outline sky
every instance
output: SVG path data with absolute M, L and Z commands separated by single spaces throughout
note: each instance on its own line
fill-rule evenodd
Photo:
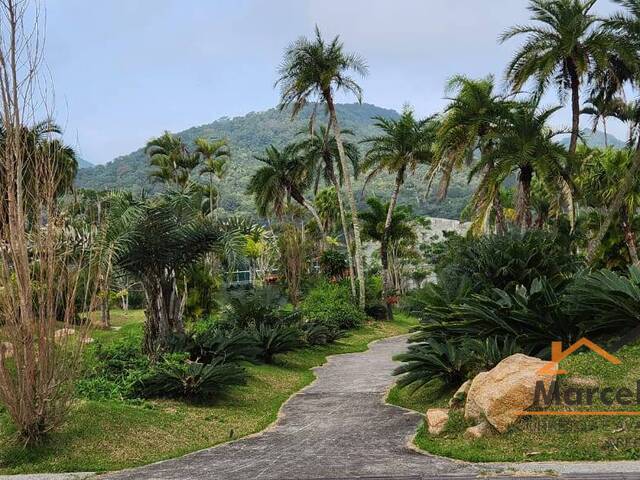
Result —
M 300 36 L 310 36 L 317 24 L 325 36 L 341 35 L 346 50 L 359 53 L 369 64 L 369 75 L 360 81 L 366 103 L 399 110 L 408 102 L 421 117 L 443 109 L 445 81 L 456 73 L 478 78 L 493 73 L 502 85 L 505 66 L 518 45 L 518 40 L 499 45 L 497 38 L 507 27 L 528 22 L 527 0 L 102 0 L 46 0 L 46 65 L 55 90 L 55 117 L 64 128 L 66 141 L 76 148 L 81 158 L 93 163 L 103 163 L 142 147 L 146 141 L 166 130 L 174 132 L 211 122 L 223 116 L 233 117 L 274 107 L 279 99 L 274 84 L 284 48 Z M 606 14 L 616 10 L 610 0 L 599 0 L 595 13 Z M 559 127 L 570 124 L 567 108 L 552 120 Z M 610 132 L 624 138 L 623 125 L 611 125 Z M 549 105 L 558 101 L 552 94 L 544 100 Z

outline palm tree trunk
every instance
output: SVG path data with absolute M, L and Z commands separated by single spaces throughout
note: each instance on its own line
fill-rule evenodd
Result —
M 326 167 L 331 182 L 336 190 L 336 191 L 341 223 L 347 249 L 347 253 L 350 283 L 352 296 L 355 302 L 357 296 L 353 260 L 353 253 L 351 249 L 351 238 L 347 224 L 343 200 L 340 185 L 334 171 L 331 159 L 325 159 Z
M 640 149 L 636 148 L 631 167 L 626 174 L 622 184 L 606 212 L 602 223 L 595 237 L 589 243 L 587 251 L 587 259 L 590 264 L 595 260 L 596 254 L 611 224 L 613 218 L 614 212 L 618 212 L 623 205 L 625 199 L 637 175 L 640 171 Z
M 532 224 L 531 205 L 530 206 L 531 192 L 531 183 L 533 171 L 530 165 L 526 165 L 520 168 L 519 178 L 518 195 L 516 209 L 516 221 L 523 231 L 531 228 Z
M 579 132 L 580 102 L 579 95 L 580 81 L 575 63 L 573 59 L 569 58 L 567 64 L 570 79 L 572 111 L 572 128 L 570 140 L 569 151 L 568 151 L 570 155 L 574 155 L 576 151 Z
M 635 233 L 630 223 L 628 212 L 626 205 L 623 205 L 621 209 L 620 208 L 621 225 L 623 231 L 625 243 L 627 246 L 632 264 L 638 266 L 640 263 L 638 256 L 637 247 L 637 241 Z
M 302 206 L 309 211 L 316 222 L 320 231 L 322 238 L 322 243 L 323 245 L 326 239 L 326 235 L 323 223 L 320 218 L 315 208 L 300 192 L 293 190 L 291 193 L 292 198 Z
M 606 117 L 603 116 L 602 122 L 603 126 L 604 136 L 604 142 L 605 148 L 608 148 L 608 141 L 607 126 Z
M 506 233 L 506 226 L 504 212 L 500 197 L 500 190 L 498 186 L 493 205 L 495 215 L 495 219 L 496 231 L 500 236 Z
M 213 217 L 214 215 L 214 202 L 213 187 L 214 183 L 213 178 L 213 174 L 210 174 L 209 197 L 210 203 L 209 208 L 210 206 L 210 216 Z
M 393 320 L 393 313 L 391 304 L 387 301 L 393 292 L 391 276 L 388 266 L 388 260 L 382 255 L 384 249 L 384 255 L 386 258 L 387 252 L 387 247 L 393 215 L 398 199 L 400 189 L 404 181 L 405 168 L 401 167 L 397 172 L 394 189 L 391 196 L 384 225 L 383 238 L 381 244 L 382 272 L 383 288 L 382 294 L 384 302 L 386 306 L 386 316 L 387 320 Z
M 355 263 L 359 289 L 359 307 L 364 310 L 365 306 L 365 290 L 364 261 L 362 244 L 360 232 L 360 225 L 356 203 L 343 144 L 341 137 L 341 133 L 332 97 L 331 92 L 327 90 L 323 94 L 326 101 L 330 116 L 330 121 L 335 137 L 342 169 L 344 173 L 344 183 L 352 216 L 354 238 L 355 256 Z

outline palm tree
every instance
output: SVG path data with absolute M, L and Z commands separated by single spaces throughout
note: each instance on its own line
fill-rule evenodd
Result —
M 199 155 L 190 153 L 186 145 L 179 137 L 166 131 L 163 135 L 148 142 L 144 152 L 149 156 L 151 166 L 156 167 L 149 175 L 153 180 L 163 183 L 173 184 L 181 188 L 185 188 L 189 182 L 191 172 L 199 165 Z
M 622 41 L 606 29 L 600 28 L 602 21 L 591 11 L 597 0 L 530 0 L 528 8 L 532 14 L 534 25 L 513 27 L 502 34 L 499 41 L 503 42 L 525 34 L 527 38 L 507 67 L 507 77 L 514 90 L 521 90 L 529 79 L 535 79 L 537 94 L 541 94 L 554 82 L 561 92 L 569 89 L 571 94 L 572 127 L 569 147 L 569 154 L 574 156 L 579 135 L 580 91 L 583 79 L 591 72 L 609 70 L 608 65 L 612 55 L 625 60 L 634 58 L 633 48 L 628 42 Z
M 389 246 L 404 239 L 415 239 L 415 232 L 409 222 L 411 218 L 411 210 L 403 206 L 398 207 L 392 210 L 392 217 L 388 227 L 385 229 L 390 205 L 372 197 L 367 200 L 368 210 L 359 213 L 363 228 L 363 235 L 367 238 L 380 244 L 380 255 L 383 272 L 389 271 Z M 392 294 L 383 299 L 386 309 L 386 318 L 393 319 L 392 302 Z M 387 294 L 392 293 L 387 290 Z
M 227 229 L 221 222 L 200 216 L 198 208 L 193 208 L 187 195 L 178 190 L 155 197 L 129 210 L 127 214 L 119 217 L 113 215 L 111 228 L 115 232 L 125 232 L 126 238 L 119 241 L 113 252 L 113 264 L 141 283 L 147 302 L 144 336 L 144 350 L 150 357 L 156 358 L 170 347 L 172 336 L 184 332 L 183 316 L 186 303 L 186 290 L 180 287 L 180 280 L 187 269 L 209 252 L 215 251 L 221 254 L 240 250 L 243 238 L 234 230 Z
M 219 204 L 220 195 L 214 185 L 214 179 L 222 180 L 226 173 L 226 166 L 230 156 L 227 141 L 224 139 L 215 141 L 211 141 L 204 138 L 196 138 L 195 143 L 196 147 L 195 152 L 202 157 L 200 175 L 209 175 L 209 210 L 212 215 Z
M 365 183 L 371 178 L 384 171 L 395 175 L 395 183 L 389 203 L 383 230 L 383 237 L 389 237 L 394 212 L 397 202 L 400 190 L 405 181 L 407 173 L 414 173 L 417 166 L 429 164 L 432 160 L 437 123 L 434 117 L 421 120 L 416 120 L 411 109 L 406 107 L 398 120 L 376 117 L 374 124 L 382 133 L 377 136 L 366 138 L 363 142 L 371 145 L 362 166 L 363 171 L 370 171 Z M 388 264 L 383 262 L 382 278 L 383 282 L 383 298 L 388 298 L 391 294 L 391 280 L 388 269 Z M 391 308 L 387 308 L 387 314 L 390 321 L 392 313 Z M 382 243 L 387 245 L 386 238 Z
M 581 178 L 582 191 L 588 205 L 593 207 L 601 212 L 606 209 L 606 206 L 611 204 L 619 189 L 623 178 L 633 162 L 634 152 L 628 149 L 606 149 L 602 151 L 595 151 L 589 152 L 588 159 L 585 163 Z M 640 202 L 640 183 L 636 180 L 628 190 L 620 207 L 616 212 L 632 264 L 640 265 L 637 249 L 637 241 L 636 234 L 632 227 L 632 221 Z
M 329 125 L 333 130 L 338 151 L 338 156 L 343 172 L 348 172 L 348 165 L 333 96 L 338 90 L 354 94 L 359 103 L 362 97 L 362 89 L 348 73 L 354 72 L 363 76 L 367 73 L 367 65 L 358 55 L 344 52 L 343 45 L 337 36 L 329 44 L 324 41 L 318 28 L 316 26 L 314 39 L 301 38 L 288 47 L 278 73 L 280 77 L 275 84 L 281 86 L 280 109 L 292 106 L 292 116 L 296 116 L 309 101 L 325 103 L 329 113 Z M 344 184 L 352 215 L 354 238 L 356 269 L 359 287 L 359 305 L 363 310 L 365 305 L 365 291 L 364 260 L 356 202 L 350 176 L 345 173 Z
M 587 100 L 586 105 L 581 111 L 581 114 L 591 115 L 592 119 L 592 132 L 595 133 L 600 123 L 601 123 L 603 127 L 605 148 L 609 146 L 608 145 L 607 118 L 619 116 L 619 113 L 624 104 L 623 100 L 616 97 L 608 98 L 603 90 L 597 94 L 592 96 Z
M 560 132 L 554 131 L 547 126 L 548 119 L 561 107 L 550 108 L 538 110 L 537 101 L 515 103 L 510 110 L 500 130 L 495 146 L 474 169 L 483 169 L 483 162 L 490 162 L 493 166 L 496 177 L 501 184 L 513 171 L 518 171 L 518 187 L 516 203 L 516 223 L 523 229 L 528 229 L 532 227 L 531 204 L 531 185 L 534 174 L 538 174 L 539 178 L 558 178 L 562 176 L 566 157 L 564 147 L 554 141 L 554 137 Z
M 441 175 L 438 197 L 442 200 L 446 195 L 453 171 L 473 162 L 475 153 L 480 152 L 480 160 L 488 154 L 493 148 L 498 130 L 512 102 L 505 96 L 495 93 L 494 77 L 490 76 L 476 80 L 458 75 L 449 80 L 446 88 L 447 92 L 455 92 L 455 97 L 448 99 L 452 102 L 446 107 L 438 132 L 435 152 L 436 158 L 428 174 L 430 183 L 437 173 Z M 500 185 L 490 181 L 494 177 L 491 162 L 486 162 L 475 201 L 476 209 L 481 212 L 479 225 L 474 230 L 487 230 L 491 213 L 495 212 L 495 225 L 500 234 L 506 230 L 504 215 L 499 195 Z
M 330 134 L 330 129 L 322 125 L 318 129 L 314 129 L 306 138 L 300 141 L 298 145 L 304 153 L 311 167 L 317 170 L 316 186 L 323 175 L 327 183 L 333 185 L 336 196 L 345 243 L 349 252 L 348 259 L 349 275 L 352 295 L 355 300 L 357 295 L 351 246 L 351 237 L 348 226 L 342 195 L 341 187 L 344 182 L 344 177 L 350 174 L 342 168 L 342 163 L 338 161 L 337 166 L 338 175 L 336 175 L 336 161 L 339 157 L 338 145 L 334 136 Z M 343 140 L 343 149 L 349 161 L 356 176 L 359 170 L 359 161 L 360 155 L 357 145 L 347 140 Z M 349 130 L 342 130 L 341 134 L 352 137 L 353 133 Z
M 271 212 L 281 218 L 285 212 L 289 199 L 292 198 L 299 204 L 311 213 L 319 228 L 324 239 L 325 234 L 322 221 L 312 203 L 304 197 L 303 192 L 309 188 L 311 184 L 312 176 L 308 167 L 300 153 L 299 145 L 291 144 L 280 150 L 272 145 L 266 148 L 264 156 L 256 156 L 255 158 L 265 164 L 250 178 L 246 193 L 252 194 L 259 214 L 266 217 Z

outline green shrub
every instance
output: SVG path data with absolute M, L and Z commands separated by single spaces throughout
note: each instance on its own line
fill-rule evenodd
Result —
M 94 359 L 96 372 L 108 379 L 117 380 L 127 376 L 131 370 L 144 370 L 148 368 L 149 362 L 148 357 L 142 352 L 141 345 L 142 341 L 140 336 L 136 335 L 129 335 L 109 343 L 96 342 L 92 348 Z
M 230 296 L 225 317 L 222 322 L 228 327 L 243 329 L 262 323 L 271 324 L 278 323 L 286 313 L 281 310 L 284 304 L 284 298 L 277 289 L 270 287 L 263 288 L 232 295 Z
M 367 316 L 379 320 L 386 319 L 386 308 L 382 298 L 382 294 L 383 286 L 381 277 L 378 275 L 371 275 L 366 278 L 365 303 L 365 312 Z
M 288 352 L 299 348 L 302 344 L 300 331 L 296 326 L 284 324 L 283 323 L 271 325 L 265 323 L 261 323 L 252 328 L 250 332 L 252 338 L 258 350 L 258 358 L 265 363 L 269 364 L 273 363 L 275 355 Z
M 478 238 L 467 238 L 455 237 L 448 243 L 445 254 L 440 257 L 437 268 L 438 282 L 446 288 L 456 289 L 461 282 L 467 280 L 477 294 L 496 288 L 511 292 L 518 286 L 522 285 L 528 288 L 535 278 L 545 277 L 553 284 L 575 273 L 583 262 L 571 253 L 568 243 L 561 237 L 545 231 L 534 230 L 523 233 L 513 231 L 504 235 L 489 235 Z
M 205 363 L 210 363 L 220 359 L 227 363 L 236 362 L 243 360 L 250 360 L 255 359 L 258 350 L 252 337 L 247 331 L 238 329 L 228 330 L 214 323 L 208 323 L 206 328 L 200 328 L 193 336 L 193 342 L 194 348 L 190 351 L 192 359 Z
M 580 321 L 580 325 L 586 336 L 593 338 L 601 338 L 601 341 L 616 340 L 608 348 L 618 348 L 623 345 L 638 338 L 640 325 L 640 267 L 630 266 L 626 275 L 606 270 L 587 272 L 577 276 L 568 290 L 566 310 Z
M 141 378 L 137 386 L 138 393 L 144 398 L 167 397 L 210 399 L 230 385 L 236 385 L 246 383 L 246 371 L 241 367 L 234 364 L 224 364 L 221 359 L 208 364 L 187 361 L 183 355 L 169 355 L 151 369 L 148 374 Z
M 327 325 L 322 323 L 304 322 L 302 325 L 302 341 L 308 345 L 324 345 L 332 343 L 343 337 L 345 335 L 344 331 L 334 326 Z
M 472 354 L 474 358 L 474 366 L 477 372 L 486 371 L 493 368 L 504 359 L 516 353 L 520 353 L 521 349 L 518 344 L 515 337 L 505 337 L 494 336 L 481 339 L 476 338 L 467 340 L 466 346 Z
M 348 261 L 347 254 L 334 248 L 329 248 L 321 254 L 319 261 L 321 272 L 326 276 L 330 278 L 341 278 L 348 268 Z
M 323 324 L 329 327 L 335 327 L 343 330 L 359 327 L 366 319 L 366 315 L 353 304 L 348 286 L 340 284 L 334 284 L 327 282 L 321 282 L 310 290 L 305 299 L 301 302 L 300 309 L 304 321 L 316 324 Z

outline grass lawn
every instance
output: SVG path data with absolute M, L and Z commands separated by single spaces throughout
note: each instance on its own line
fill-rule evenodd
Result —
M 105 401 L 80 401 L 74 407 L 66 424 L 51 436 L 50 441 L 42 447 L 26 450 L 12 442 L 12 432 L 5 414 L 0 414 L 0 474 L 48 472 L 83 471 L 108 471 L 137 466 L 178 456 L 263 430 L 276 419 L 279 408 L 294 393 L 313 381 L 314 376 L 310 368 L 324 363 L 328 355 L 366 350 L 369 343 L 377 339 L 406 333 L 415 323 L 415 319 L 397 314 L 395 322 L 375 322 L 354 331 L 333 345 L 306 349 L 278 356 L 276 365 L 249 365 L 248 385 L 235 387 L 213 404 L 199 405 L 167 400 L 147 401 L 141 404 Z M 143 316 L 141 311 L 131 311 L 127 314 L 115 310 L 112 316 L 113 324 L 122 328 L 118 331 L 106 332 L 95 330 L 91 336 L 107 340 L 141 327 Z
M 444 436 L 434 437 L 421 425 L 415 439 L 416 445 L 427 452 L 468 461 L 618 460 L 640 460 L 640 417 L 631 416 L 583 417 L 525 417 L 504 435 L 472 441 L 463 440 L 462 435 L 467 426 L 461 412 L 451 416 Z M 563 361 L 562 365 L 570 374 L 561 380 L 562 390 L 587 379 L 601 387 L 628 387 L 633 393 L 633 405 L 627 407 L 603 405 L 598 397 L 592 406 L 581 410 L 640 410 L 636 402 L 636 385 L 640 377 L 640 344 L 626 346 L 615 354 L 623 361 L 619 366 L 610 364 L 591 352 L 575 354 Z M 435 390 L 420 390 L 412 395 L 405 389 L 394 387 L 387 398 L 390 403 L 424 413 L 428 408 L 446 406 L 452 392 L 443 394 Z M 568 409 L 568 407 L 551 407 L 552 410 Z

